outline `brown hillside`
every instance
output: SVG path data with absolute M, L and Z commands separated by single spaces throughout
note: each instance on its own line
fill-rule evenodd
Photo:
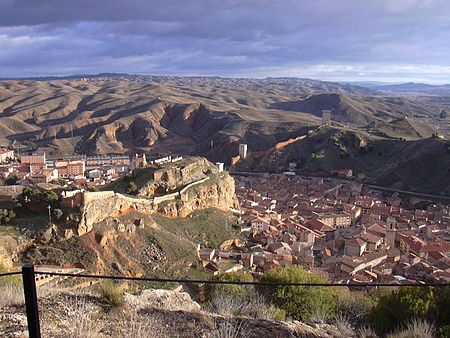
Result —
M 173 152 L 206 155 L 211 159 L 227 161 L 236 154 L 238 142 L 247 142 L 254 151 L 263 151 L 282 141 L 300 136 L 306 127 L 320 124 L 320 111 L 326 108 L 334 108 L 333 120 L 359 126 L 374 121 L 399 118 L 407 114 L 413 118 L 429 124 L 431 115 L 439 111 L 437 106 L 407 99 L 396 99 L 385 97 L 379 92 L 359 87 L 345 86 L 333 83 L 299 79 L 245 79 L 189 78 L 138 76 L 124 76 L 118 79 L 100 78 L 88 82 L 60 80 L 47 82 L 27 81 L 0 81 L 0 146 L 12 146 L 23 151 L 41 149 L 56 157 L 74 151 L 89 153 L 132 153 L 136 151 Z

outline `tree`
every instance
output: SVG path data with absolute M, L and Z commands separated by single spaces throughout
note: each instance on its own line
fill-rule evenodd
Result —
M 132 180 L 128 185 L 126 191 L 127 194 L 133 194 L 137 191 L 137 187 L 135 183 Z
M 256 290 L 264 295 L 269 301 L 279 308 L 284 310 L 288 316 L 294 319 L 303 321 L 308 320 L 312 317 L 319 316 L 327 318 L 331 318 L 336 316 L 336 310 L 335 291 L 333 288 L 316 286 L 311 287 L 307 286 L 267 286 L 259 285 Z M 306 272 L 301 266 L 286 266 L 266 272 L 261 278 L 261 282 L 284 283 L 325 283 L 330 282 L 317 275 Z
M 59 198 L 55 191 L 47 190 L 42 193 L 42 201 L 45 203 L 53 204 L 53 203 L 57 202 Z
M 22 192 L 18 200 L 29 209 L 31 210 L 37 206 L 45 204 L 45 208 L 49 204 L 54 205 L 58 202 L 59 198 L 56 192 L 49 190 L 42 192 L 40 190 L 31 188 L 29 187 L 25 187 Z M 31 205 L 31 209 L 30 208 Z
M 22 192 L 20 199 L 25 202 L 40 202 L 42 197 L 42 193 L 37 189 L 34 189 L 30 187 L 25 187 Z
M 429 287 L 401 287 L 398 291 L 390 293 L 381 297 L 369 316 L 369 322 L 381 333 L 387 333 L 399 328 L 405 323 L 414 319 L 426 319 L 435 320 L 435 315 L 430 316 L 436 309 L 436 296 L 434 290 Z M 445 306 L 448 308 L 448 304 Z

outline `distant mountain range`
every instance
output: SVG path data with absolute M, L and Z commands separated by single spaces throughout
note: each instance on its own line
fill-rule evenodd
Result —
M 400 83 L 396 84 L 380 82 L 349 82 L 347 83 L 351 85 L 364 87 L 382 91 L 397 92 L 427 93 L 444 94 L 450 95 L 450 84 L 436 85 L 421 83 L 407 82 L 409 83 Z M 348 82 L 343 82 L 343 84 Z

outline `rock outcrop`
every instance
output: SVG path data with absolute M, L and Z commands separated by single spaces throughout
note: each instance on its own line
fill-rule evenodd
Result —
M 116 193 L 102 192 L 100 198 L 94 198 L 98 193 L 85 193 L 81 220 L 78 226 L 77 232 L 79 236 L 91 231 L 96 223 L 100 222 L 109 217 L 115 217 L 123 215 L 131 211 L 137 211 L 144 214 L 160 213 L 165 216 L 174 217 L 184 217 L 194 211 L 209 208 L 216 208 L 227 211 L 231 208 L 239 208 L 235 192 L 234 180 L 227 172 L 219 172 L 214 165 L 203 158 L 195 157 L 178 162 L 156 170 L 139 191 L 139 195 L 149 197 L 132 196 Z M 167 194 L 155 196 L 149 187 L 154 187 L 156 182 L 166 182 L 171 191 Z
M 137 295 L 125 294 L 125 299 L 130 306 L 138 311 L 144 309 L 151 307 L 172 311 L 188 311 L 193 312 L 200 311 L 200 306 L 197 302 L 193 301 L 188 293 L 184 292 L 176 292 L 168 290 L 158 289 L 146 289 Z
M 0 265 L 7 269 L 12 267 L 14 263 L 18 261 L 18 256 L 22 250 L 23 250 L 32 243 L 29 241 L 22 237 L 17 237 L 8 235 L 0 236 Z

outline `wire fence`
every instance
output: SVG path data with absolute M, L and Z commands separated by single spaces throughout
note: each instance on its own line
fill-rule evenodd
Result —
M 386 283 L 346 283 L 348 284 L 340 283 L 303 283 L 261 282 L 255 281 L 251 282 L 207 280 L 183 279 L 150 278 L 148 277 L 131 277 L 125 276 L 103 275 L 78 274 L 70 273 L 62 273 L 37 271 L 35 273 L 41 275 L 69 277 L 80 277 L 100 279 L 125 280 L 136 281 L 158 282 L 163 283 L 182 283 L 205 284 L 217 284 L 240 285 L 280 286 L 307 286 L 312 287 L 316 286 L 331 287 L 382 287 L 386 286 L 391 287 L 407 286 L 430 287 L 437 287 L 448 286 L 448 284 L 436 283 L 404 283 L 400 284 Z
M 3 277 L 17 275 L 23 274 L 20 272 L 10 272 L 8 273 L 0 273 L 0 278 Z
M 37 293 L 36 288 L 36 275 L 83 278 L 100 279 L 121 280 L 145 282 L 172 283 L 212 284 L 235 285 L 275 286 L 330 287 L 400 287 L 404 286 L 413 287 L 448 287 L 450 284 L 444 283 L 425 283 L 421 282 L 413 283 L 400 283 L 396 284 L 390 283 L 308 283 L 282 282 L 262 282 L 254 281 L 250 282 L 210 280 L 184 279 L 162 278 L 139 277 L 104 275 L 85 274 L 79 273 L 65 273 L 57 272 L 35 271 L 33 264 L 27 264 L 22 267 L 22 271 L 3 273 L 0 274 L 0 278 L 9 276 L 22 275 L 29 336 L 31 338 L 41 338 L 40 330 Z

